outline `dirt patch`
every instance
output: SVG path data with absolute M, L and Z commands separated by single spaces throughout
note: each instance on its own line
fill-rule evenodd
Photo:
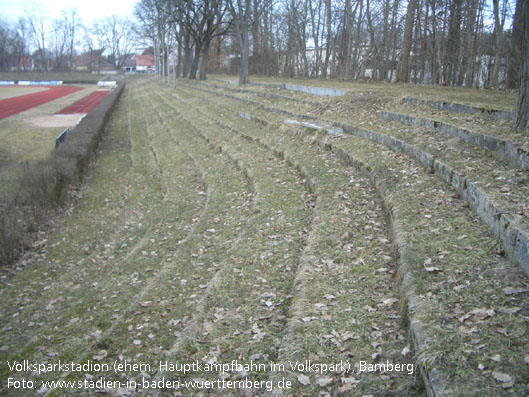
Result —
M 61 114 L 35 117 L 23 120 L 26 122 L 34 125 L 38 127 L 68 127 L 76 125 L 79 120 L 87 114 L 85 113 L 76 113 L 72 114 Z

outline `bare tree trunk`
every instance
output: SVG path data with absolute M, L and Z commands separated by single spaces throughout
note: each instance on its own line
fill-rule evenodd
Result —
M 245 40 L 241 45 L 241 50 L 240 59 L 241 57 L 240 66 L 240 73 L 239 84 L 242 85 L 247 84 L 249 81 L 249 72 L 248 68 L 249 58 L 249 47 L 248 40 Z
M 185 45 L 184 50 L 184 55 L 183 70 L 182 77 L 185 78 L 188 76 L 191 67 L 192 57 L 192 52 L 193 48 L 192 47 L 188 40 Z
M 492 76 L 491 81 L 491 86 L 494 88 L 498 88 L 498 82 L 500 67 L 502 50 L 503 30 L 503 24 L 500 19 L 499 10 L 499 0 L 493 0 L 493 9 L 495 24 L 495 29 L 494 33 L 495 37 L 495 51 L 494 64 Z
M 412 42 L 413 29 L 414 21 L 415 11 L 417 7 L 417 0 L 409 0 L 408 5 L 405 26 L 403 42 L 399 66 L 399 70 L 397 76 L 397 82 L 401 82 L 408 83 L 409 81 L 410 68 L 409 67 L 409 60 Z
M 157 80 L 160 72 L 159 69 L 159 56 L 158 45 L 158 41 L 159 40 L 155 39 L 154 45 L 154 49 L 155 67 L 155 72 Z
M 358 19 L 357 28 L 354 40 L 355 44 L 352 57 L 352 78 L 358 76 L 359 68 L 359 61 L 361 54 L 360 55 L 361 45 L 361 29 L 362 25 L 361 22 L 363 18 L 363 0 L 358 3 L 360 8 L 359 11 L 359 15 Z
M 303 66 L 302 70 L 300 74 L 308 79 L 309 75 L 309 64 L 307 56 L 307 50 L 306 45 L 307 41 L 306 28 L 306 22 L 308 18 L 308 9 L 306 1 L 302 9 L 303 13 L 299 19 L 300 25 L 298 28 L 299 33 L 298 37 L 300 38 L 299 43 L 299 50 L 301 53 L 301 57 L 303 62 Z
M 327 77 L 328 73 L 329 62 L 332 50 L 333 45 L 332 40 L 332 17 L 331 0 L 326 0 L 326 23 L 327 33 L 326 46 L 325 61 L 323 67 L 323 77 Z
M 391 37 L 393 37 L 391 48 L 392 47 L 391 53 L 390 68 L 389 75 L 387 81 L 392 83 L 395 70 L 393 65 L 396 65 L 397 55 L 397 22 L 398 16 L 399 0 L 394 0 L 393 5 L 392 15 L 391 32 Z
M 390 46 L 388 41 L 389 19 L 390 0 L 385 0 L 384 4 L 383 13 L 383 25 L 382 48 L 382 57 L 380 70 L 379 77 L 380 81 L 384 81 L 387 77 L 388 68 L 389 54 L 388 50 Z
M 320 11 L 321 13 L 322 0 L 318 0 L 318 5 L 317 10 L 318 14 L 318 18 L 317 23 L 315 17 L 315 8 L 310 5 L 308 7 L 310 11 L 311 25 L 312 37 L 314 41 L 315 62 L 313 70 L 311 74 L 312 77 L 317 77 L 319 76 L 321 60 L 321 54 L 319 46 L 319 40 L 320 28 L 321 16 Z M 306 3 L 311 1 L 309 0 L 305 0 Z
M 200 57 L 201 50 L 201 46 L 200 43 L 196 42 L 195 44 L 195 48 L 193 61 L 191 67 L 189 75 L 189 79 L 192 80 L 196 78 L 196 74 L 198 70 Z
M 170 81 L 170 74 L 169 59 L 170 61 L 169 53 L 170 49 L 169 48 L 169 33 L 166 40 L 165 51 L 164 50 L 165 55 L 166 73 L 167 79 L 167 85 L 169 85 Z
M 249 45 L 248 26 L 250 11 L 250 1 L 246 0 L 246 8 L 243 20 L 241 22 L 240 31 L 239 35 L 240 39 L 239 47 L 241 52 L 241 56 L 240 75 L 239 84 L 243 85 L 248 83 L 249 79 Z M 239 6 L 239 12 L 242 13 L 242 9 L 241 0 L 238 0 Z
M 461 85 L 466 84 L 464 85 L 468 88 L 472 87 L 473 79 L 473 65 L 475 62 L 475 56 L 473 43 L 473 39 L 477 14 L 477 0 L 469 0 L 469 6 L 467 9 L 464 37 L 464 42 L 462 66 L 460 72 L 458 84 Z
M 529 2 L 523 0 L 520 5 L 521 7 L 521 19 L 522 23 L 521 32 L 521 39 L 522 43 L 521 54 L 520 77 L 520 83 L 518 105 L 518 116 L 516 126 L 519 130 L 529 133 Z
M 519 80 L 520 55 L 522 44 L 522 26 L 523 22 L 521 18 L 522 2 L 527 0 L 517 0 L 516 5 L 516 10 L 514 16 L 511 47 L 508 65 L 506 85 L 506 89 L 513 89 L 517 87 Z
M 177 63 L 175 73 L 176 76 L 179 77 L 182 69 L 182 43 L 181 45 L 182 39 L 182 35 L 180 31 L 178 33 L 179 37 L 180 35 L 180 40 L 178 40 L 178 44 Z
M 426 80 L 426 62 L 428 51 L 428 35 L 429 13 L 429 6 L 430 0 L 426 0 L 425 4 L 426 8 L 425 13 L 425 17 L 423 30 L 423 34 L 421 46 L 421 67 L 420 71 L 421 79 L 421 83 L 425 84 Z
M 441 53 L 437 19 L 435 16 L 437 12 L 436 4 L 435 0 L 430 3 L 432 7 L 432 39 L 431 64 L 431 73 L 432 77 L 431 84 L 439 84 L 439 81 L 441 72 L 440 68 L 441 60 Z
M 450 8 L 449 33 L 447 43 L 446 63 L 444 70 L 445 77 L 444 82 L 445 85 L 453 85 L 459 68 L 459 57 L 461 16 L 463 0 L 453 0 Z
M 415 61 L 413 67 L 410 66 L 410 75 L 413 68 L 413 80 L 410 76 L 410 81 L 414 83 L 418 83 L 418 73 L 420 72 L 417 66 L 417 59 L 420 51 L 419 48 L 419 43 L 422 42 L 421 38 L 422 30 L 421 32 L 422 2 L 424 0 L 419 0 L 417 5 L 416 14 L 416 20 L 414 30 L 413 49 L 414 59 Z
M 365 78 L 365 71 L 370 61 L 372 61 L 372 73 L 371 78 L 375 79 L 376 77 L 378 62 L 377 63 L 378 54 L 378 50 L 376 45 L 375 34 L 375 30 L 373 26 L 371 15 L 370 4 L 370 0 L 366 0 L 366 13 L 368 24 L 368 28 L 370 36 L 370 41 L 368 50 L 366 54 L 366 58 L 363 65 L 360 78 Z M 355 11 L 356 14 L 356 8 Z
M 239 52 L 240 54 L 240 73 L 239 84 L 242 85 L 248 83 L 249 65 L 249 35 L 248 28 L 251 11 L 251 0 L 236 0 L 237 9 L 235 9 L 234 0 L 230 0 L 228 3 L 229 9 L 235 22 L 236 33 Z
M 477 89 L 487 83 L 482 84 L 483 54 L 482 46 L 477 38 L 483 35 L 484 29 L 484 6 L 485 0 L 479 0 L 479 4 L 477 21 L 475 33 L 474 48 L 474 53 L 479 55 L 476 63 L 474 66 L 474 72 L 473 72 L 475 83 L 474 85 Z
M 191 68 L 193 48 L 193 39 L 188 29 L 181 23 L 181 27 L 183 38 L 183 53 L 184 51 L 183 60 L 183 65 L 182 78 L 188 77 L 189 72 Z
M 351 65 L 352 29 L 352 13 L 351 0 L 345 0 L 344 21 L 342 35 L 342 48 L 341 52 L 343 57 L 342 62 L 340 73 L 342 79 L 351 79 Z
M 200 61 L 200 63 L 199 80 L 203 81 L 206 80 L 206 69 L 207 69 L 209 54 L 210 46 L 209 42 L 203 46 L 201 53 L 202 53 L 202 55 Z
M 260 13 L 259 6 L 260 0 L 253 0 L 253 5 L 252 12 L 253 16 L 252 21 L 252 43 L 253 41 L 252 56 L 256 57 L 261 54 L 260 37 L 259 31 L 260 25 Z

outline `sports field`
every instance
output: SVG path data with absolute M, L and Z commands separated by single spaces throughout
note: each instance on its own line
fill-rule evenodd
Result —
M 41 91 L 47 90 L 48 87 L 36 87 L 14 86 L 0 85 L 0 100 L 5 99 L 12 98 L 18 96 L 25 95 Z
M 110 94 L 111 90 L 97 90 L 84 98 L 58 112 L 57 114 L 65 114 L 88 113 L 92 110 L 99 105 L 99 104 L 104 98 Z
M 16 91 L 9 87 L 9 91 L 15 93 L 15 96 L 13 96 L 0 100 L 0 120 L 25 111 L 73 93 L 82 89 L 81 87 L 71 86 L 49 86 L 36 92 L 26 93 L 23 95 L 16 95 Z M 2 90 L 0 87 L 0 93 Z

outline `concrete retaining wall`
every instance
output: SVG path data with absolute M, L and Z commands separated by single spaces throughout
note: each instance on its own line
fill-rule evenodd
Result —
M 402 209 L 400 203 L 393 200 L 393 192 L 387 185 L 383 179 L 364 164 L 356 159 L 348 153 L 328 143 L 324 143 L 310 136 L 305 135 L 305 140 L 335 154 L 347 164 L 355 168 L 367 177 L 375 187 L 378 194 L 382 199 L 390 220 L 393 237 L 393 242 L 399 263 L 399 272 L 402 277 L 401 295 L 406 304 L 406 312 L 416 355 L 427 351 L 431 339 L 427 329 L 420 319 L 427 315 L 427 311 L 421 299 L 416 293 L 411 277 L 411 266 L 408 262 L 409 250 L 400 213 Z M 420 365 L 420 373 L 425 385 L 428 396 L 434 397 L 447 397 L 453 395 L 447 385 L 447 381 L 439 369 L 433 366 Z
M 414 146 L 393 137 L 384 134 L 357 128 L 341 123 L 335 123 L 335 125 L 341 127 L 344 131 L 353 135 L 372 140 L 414 158 L 430 172 L 436 172 L 461 195 L 480 218 L 487 224 L 494 234 L 501 242 L 507 254 L 529 275 L 529 232 L 518 225 L 512 215 L 488 198 L 483 190 L 465 176 L 444 163 L 436 159 L 431 155 Z
M 522 169 L 529 170 L 529 153 L 518 145 L 518 143 L 504 140 L 491 136 L 475 132 L 438 121 L 424 118 L 420 118 L 412 116 L 387 112 L 380 112 L 381 116 L 386 120 L 397 121 L 410 125 L 418 125 L 433 129 L 441 133 L 446 136 L 460 138 L 467 142 L 487 149 L 497 154 L 503 159 L 514 167 Z
M 321 107 L 321 103 L 295 98 L 290 97 L 282 95 L 264 92 L 258 92 L 245 89 L 237 88 L 231 88 L 217 85 L 209 83 L 210 84 L 202 83 L 207 86 L 227 90 L 233 92 L 248 93 L 262 97 L 268 98 L 288 100 L 291 101 L 304 103 L 309 105 Z
M 285 84 L 285 89 L 293 91 L 299 91 L 315 95 L 322 96 L 344 96 L 346 92 L 345 90 L 340 90 L 327 88 L 307 86 L 289 84 Z
M 342 128 L 344 132 L 371 140 L 405 154 L 417 160 L 430 173 L 436 172 L 462 196 L 476 213 L 489 227 L 501 242 L 506 252 L 514 261 L 518 263 L 525 272 L 529 275 L 529 232 L 519 226 L 511 215 L 487 198 L 485 193 L 472 181 L 467 179 L 465 175 L 436 159 L 431 154 L 427 153 L 416 147 L 398 139 L 384 134 L 364 129 L 358 128 L 331 120 L 321 120 L 334 126 Z M 256 101 L 236 97 L 228 94 L 214 93 L 218 95 L 234 99 L 242 102 L 249 103 L 278 114 L 283 114 L 293 118 L 299 118 L 309 120 L 318 120 L 314 117 L 305 115 L 300 116 L 284 110 L 263 105 Z M 197 89 L 209 93 L 213 92 L 195 87 Z
M 425 100 L 414 98 L 405 98 L 405 101 L 412 104 L 425 104 L 433 108 L 459 113 L 469 113 L 474 114 L 478 113 L 487 115 L 493 118 L 507 120 L 516 120 L 516 112 L 511 111 L 499 110 L 490 108 L 480 107 L 473 106 L 449 102 L 441 101 L 433 101 Z

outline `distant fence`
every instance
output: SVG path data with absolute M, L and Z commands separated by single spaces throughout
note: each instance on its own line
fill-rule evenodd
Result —
M 18 81 L 18 85 L 62 85 L 63 83 L 63 81 Z

